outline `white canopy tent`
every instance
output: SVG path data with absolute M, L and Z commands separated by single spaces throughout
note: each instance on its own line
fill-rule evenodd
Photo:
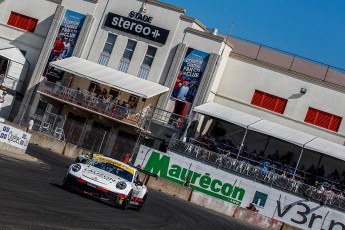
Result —
M 345 146 L 331 142 L 315 136 L 284 126 L 262 119 L 253 116 L 243 112 L 235 110 L 213 102 L 208 102 L 208 103 L 195 107 L 193 111 L 202 114 L 206 115 L 226 121 L 259 133 L 265 134 L 285 141 L 301 147 L 303 149 L 307 149 L 327 155 L 341 160 L 345 161 Z
M 169 88 L 154 82 L 149 81 L 102 65 L 83 59 L 75 57 L 71 57 L 64 59 L 53 62 L 50 63 L 50 66 L 73 74 L 77 76 L 83 77 L 96 82 L 107 85 L 138 96 L 144 98 L 148 98 L 165 93 L 165 92 L 169 91 Z

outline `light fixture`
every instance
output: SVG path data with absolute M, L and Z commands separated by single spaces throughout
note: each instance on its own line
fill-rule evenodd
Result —
M 301 88 L 300 91 L 301 94 L 305 94 L 307 90 L 306 88 Z

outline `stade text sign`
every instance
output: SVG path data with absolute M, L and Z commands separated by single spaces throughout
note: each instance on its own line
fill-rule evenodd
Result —
M 105 22 L 105 26 L 122 31 L 128 33 L 148 39 L 162 44 L 165 44 L 168 37 L 170 31 L 159 27 L 154 26 L 144 22 L 142 22 L 142 18 L 135 20 L 139 17 L 132 17 L 136 19 L 134 19 L 122 16 L 112 13 L 108 13 L 108 15 Z M 147 19 L 146 21 L 151 22 L 152 18 L 151 19 Z
M 170 157 L 166 155 L 162 155 L 158 152 L 152 151 L 146 164 L 144 167 L 145 170 L 153 173 L 158 175 L 163 178 L 182 185 L 187 181 L 187 178 L 189 178 L 190 182 L 189 186 L 195 190 L 217 198 L 238 205 L 240 205 L 245 193 L 244 189 L 223 181 L 214 178 L 208 173 L 202 174 L 183 167 L 177 164 L 172 164 L 170 161 Z

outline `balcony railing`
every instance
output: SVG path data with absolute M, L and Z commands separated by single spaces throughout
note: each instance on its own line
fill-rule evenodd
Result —
M 150 68 L 145 67 L 141 66 L 139 70 L 138 77 L 143 79 L 147 79 L 150 71 Z
M 106 55 L 100 55 L 98 62 L 98 63 L 102 65 L 107 66 L 110 58 L 110 56 Z
M 145 119 L 150 110 L 149 106 L 145 108 L 141 111 L 137 111 L 129 108 L 124 105 L 116 104 L 116 99 L 112 99 L 111 97 L 104 98 L 102 99 L 98 97 L 93 93 L 86 90 L 80 91 L 73 89 L 54 83 L 45 80 L 40 83 L 38 91 L 42 93 L 63 101 L 65 101 L 78 107 L 99 113 L 103 115 L 141 128 L 144 124 Z
M 237 173 L 241 175 L 266 184 L 273 187 L 294 193 L 299 196 L 306 197 L 311 200 L 316 201 L 331 207 L 337 208 L 343 211 L 345 210 L 345 199 L 340 190 L 338 195 L 334 191 L 328 190 L 323 191 L 322 189 L 309 185 L 305 183 L 305 178 L 298 176 L 281 175 L 280 170 L 260 162 L 256 162 L 241 155 L 239 156 L 233 151 L 217 149 L 219 153 L 217 153 L 208 149 L 199 142 L 194 141 L 190 142 L 183 142 L 176 137 L 172 137 L 169 144 L 169 150 L 195 159 L 212 165 L 223 170 Z
M 130 61 L 127 59 L 121 59 L 120 64 L 119 62 L 118 70 L 123 72 L 127 73 L 127 71 L 129 67 Z

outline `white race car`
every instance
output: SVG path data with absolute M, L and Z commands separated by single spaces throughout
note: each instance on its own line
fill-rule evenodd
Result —
M 129 207 L 134 207 L 139 211 L 141 211 L 148 196 L 148 190 L 147 188 L 140 179 L 139 174 L 139 170 L 144 173 L 151 174 L 124 163 L 103 155 L 92 153 L 94 154 L 82 155 L 76 159 L 75 163 L 70 166 L 66 175 L 63 181 L 63 186 L 93 197 L 116 206 L 120 206 L 125 210 Z

